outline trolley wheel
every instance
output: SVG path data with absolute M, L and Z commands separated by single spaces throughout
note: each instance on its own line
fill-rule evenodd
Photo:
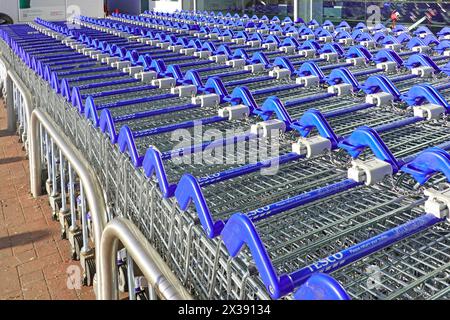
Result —
M 63 226 L 63 230 L 61 232 L 61 239 L 68 239 L 67 235 L 67 231 L 68 231 L 71 225 L 71 217 L 69 215 L 65 215 L 64 217 Z
M 81 233 L 74 236 L 74 247 L 72 251 L 72 259 L 75 260 L 79 260 L 80 258 L 80 254 L 83 243 L 82 235 Z
M 149 300 L 149 298 L 147 294 L 146 290 L 142 291 L 140 291 L 140 292 L 136 294 L 136 300 Z
M 94 258 L 89 258 L 85 260 L 85 270 L 83 280 L 83 284 L 86 286 L 92 286 L 93 284 L 94 277 L 96 272 L 95 262 Z
M 45 189 L 47 194 L 50 195 L 52 192 L 52 185 L 51 180 L 47 179 L 45 182 Z
M 122 265 L 118 267 L 118 287 L 119 291 L 123 293 L 128 292 L 128 281 L 127 277 L 128 273 L 128 270 L 126 265 Z
M 53 221 L 58 221 L 58 213 L 57 211 L 53 211 L 51 217 Z
M 12 18 L 9 16 L 3 13 L 0 13 L 0 25 L 8 24 L 12 24 L 14 23 Z

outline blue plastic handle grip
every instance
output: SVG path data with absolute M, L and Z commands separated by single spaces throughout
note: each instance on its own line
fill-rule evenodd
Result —
M 115 123 L 127 121 L 137 119 L 156 116 L 169 113 L 176 112 L 198 108 L 200 107 L 200 105 L 192 104 L 184 104 L 186 105 L 181 105 L 164 108 L 153 110 L 149 110 L 136 113 L 119 116 L 113 118 L 113 119 Z
M 239 135 L 224 139 L 220 139 L 207 142 L 200 144 L 194 145 L 165 152 L 162 155 L 162 159 L 166 160 L 191 154 L 204 151 L 207 148 L 224 147 L 228 145 L 235 144 L 240 143 L 238 142 L 248 141 L 252 139 L 256 139 L 258 136 L 252 133 L 247 133 L 249 134 Z
M 330 273 L 339 269 L 351 263 L 389 246 L 410 236 L 416 234 L 441 222 L 445 221 L 445 219 L 440 219 L 433 215 L 429 214 L 425 214 L 404 224 L 396 227 L 348 248 L 329 256 L 292 273 L 288 275 L 292 280 L 295 287 L 302 285 L 310 276 L 319 272 L 323 272 Z
M 320 199 L 345 191 L 356 187 L 362 184 L 355 181 L 351 179 L 347 179 L 342 181 L 332 184 L 328 186 L 316 189 L 312 191 L 308 192 L 292 197 L 246 213 L 247 216 L 254 222 L 258 221 L 291 209 L 311 202 Z
M 198 120 L 190 121 L 183 122 L 175 124 L 159 127 L 138 131 L 133 133 L 133 138 L 138 138 L 164 133 L 171 132 L 180 129 L 184 129 L 189 128 L 200 125 L 205 125 L 228 120 L 228 118 L 217 116 L 213 116 L 215 117 L 206 118 Z
M 303 85 L 301 84 L 289 84 L 291 85 L 286 85 L 278 86 L 270 88 L 265 89 L 261 89 L 253 91 L 253 96 L 269 94 L 275 93 L 280 91 L 284 91 L 291 90 L 297 88 L 303 87 Z
M 220 172 L 204 177 L 198 179 L 199 183 L 201 187 L 220 182 L 240 176 L 251 173 L 255 172 L 264 168 L 268 168 L 274 164 L 279 165 L 302 158 L 303 157 L 295 153 L 289 153 L 278 157 L 256 163 L 243 166 Z
M 120 101 L 104 104 L 97 106 L 98 111 L 99 110 L 107 108 L 113 108 L 126 106 L 136 104 L 142 103 L 146 103 L 156 101 L 173 98 L 177 97 L 177 95 L 168 93 L 170 94 L 163 94 L 152 96 L 133 99 Z
M 103 97 L 120 94 L 131 93 L 148 90 L 153 90 L 158 88 L 158 87 L 150 85 L 144 85 L 140 86 L 130 87 L 119 89 L 114 89 L 116 90 L 98 92 L 89 94 L 89 95 L 82 95 L 82 98 L 88 98 L 86 97 L 90 95 L 92 98 L 98 98 Z
M 121 72 L 114 72 L 116 73 L 111 73 L 102 75 L 82 76 L 83 77 L 68 78 L 69 84 L 70 82 L 79 81 L 86 81 L 97 80 L 113 78 L 121 77 L 126 75 L 125 73 Z
M 314 95 L 303 97 L 301 98 L 289 100 L 284 103 L 284 106 L 287 108 L 301 105 L 313 102 L 315 101 L 327 99 L 336 96 L 336 94 L 330 93 L 322 93 Z
M 79 90 L 84 90 L 98 88 L 107 86 L 111 86 L 125 84 L 139 82 L 139 80 L 138 79 L 134 79 L 128 78 L 130 79 L 123 79 L 119 80 L 102 82 L 96 83 L 87 84 L 78 86 Z
M 269 76 L 260 76 L 262 77 L 250 78 L 246 79 L 238 80 L 233 81 L 225 82 L 225 86 L 232 87 L 254 83 L 266 81 L 275 79 L 275 77 Z

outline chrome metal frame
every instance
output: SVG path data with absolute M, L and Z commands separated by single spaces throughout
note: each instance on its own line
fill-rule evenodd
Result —
M 155 290 L 159 298 L 167 300 L 192 300 L 191 296 L 172 272 L 168 265 L 166 264 L 158 253 L 149 243 L 145 237 L 133 223 L 126 219 L 118 217 L 110 221 L 106 226 L 103 232 L 100 245 L 101 259 L 101 267 L 100 272 L 103 278 L 99 285 L 99 298 L 105 300 L 118 300 L 117 279 L 117 264 L 116 259 L 119 246 L 119 242 L 123 244 L 128 254 L 139 268 L 148 281 L 150 286 Z
M 97 271 L 101 269 L 100 248 L 99 244 L 101 240 L 103 230 L 106 224 L 107 218 L 107 211 L 102 189 L 94 172 L 80 152 L 72 144 L 58 128 L 44 111 L 37 109 L 32 112 L 31 119 L 29 123 L 30 161 L 31 191 L 34 197 L 42 195 L 42 179 L 41 175 L 42 169 L 42 161 L 40 156 L 41 142 L 40 144 L 39 124 L 43 127 L 56 145 L 67 161 L 72 167 L 77 174 L 84 189 L 85 196 L 89 207 L 93 223 L 93 231 L 94 241 L 97 245 L 95 247 L 95 258 Z M 97 283 L 102 284 L 102 276 L 101 272 L 97 272 Z

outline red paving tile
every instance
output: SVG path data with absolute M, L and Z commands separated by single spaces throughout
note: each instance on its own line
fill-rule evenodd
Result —
M 24 299 L 37 300 L 48 299 L 61 300 L 66 299 L 73 300 L 80 299 L 87 300 L 95 298 L 92 288 L 69 289 L 67 283 L 67 268 L 75 265 L 79 268 L 79 263 L 70 260 L 70 246 L 66 240 L 61 240 L 59 233 L 60 227 L 58 222 L 52 221 L 47 195 L 36 199 L 30 196 L 29 185 L 28 161 L 16 134 L 6 133 L 6 112 L 2 101 L 0 99 L 0 182 L 0 245 L 0 300 Z

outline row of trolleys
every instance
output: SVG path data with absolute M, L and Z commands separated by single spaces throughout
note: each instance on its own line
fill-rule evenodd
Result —
M 343 263 L 325 271 L 340 269 L 358 259 L 413 233 L 407 227 L 409 234 L 388 231 L 398 236 L 382 244 L 372 240 L 378 247 L 362 245 L 363 252 L 348 249 L 305 269 L 294 268 L 308 263 L 303 258 L 305 244 L 318 237 L 296 213 L 296 208 L 310 204 L 321 205 L 320 199 L 348 198 L 351 192 L 372 194 L 374 188 L 382 188 L 382 194 L 393 195 L 379 183 L 387 176 L 395 175 L 401 171 L 408 172 L 423 185 L 434 171 L 446 172 L 444 162 L 430 159 L 447 159 L 447 127 L 441 123 L 445 118 L 449 85 L 445 72 L 447 60 L 443 55 L 429 56 L 413 53 L 409 54 L 406 61 L 392 50 L 383 49 L 373 53 L 358 46 L 354 51 L 363 52 L 364 64 L 361 59 L 335 65 L 321 61 L 305 61 L 296 68 L 290 58 L 278 57 L 272 60 L 262 69 L 231 66 L 230 72 L 190 68 L 189 76 L 201 82 L 180 85 L 179 78 L 173 77 L 177 82 L 171 93 L 157 82 L 145 85 L 126 75 L 112 81 L 107 75 L 116 71 L 99 63 L 89 66 L 88 79 L 83 81 L 83 67 L 76 66 L 70 71 L 54 71 L 47 64 L 43 75 L 83 113 L 110 136 L 111 141 L 130 154 L 133 163 L 150 174 L 156 173 L 160 187 L 166 197 L 176 196 L 181 207 L 187 208 L 190 201 L 196 205 L 188 211 L 199 219 L 209 237 L 221 236 L 232 255 L 236 255 L 243 243 L 247 244 L 263 280 L 273 298 L 278 298 L 297 290 L 295 297 L 307 297 L 305 282 L 331 283 L 342 289 L 334 280 L 317 273 L 323 263 L 348 254 Z M 279 146 L 279 156 L 244 165 L 232 165 L 210 166 L 203 164 L 183 166 L 183 161 L 173 161 L 181 157 L 191 157 L 209 147 L 220 148 L 240 142 L 271 143 L 274 138 Z M 239 135 L 174 150 L 174 145 L 170 140 L 170 133 L 181 128 L 193 131 L 199 124 L 219 130 L 250 127 Z M 329 160 L 329 155 L 339 154 L 338 149 L 346 150 L 355 159 L 366 149 L 372 149 L 377 158 L 367 160 L 354 160 L 349 171 Z M 418 219 L 428 227 L 443 220 L 443 210 L 433 214 Z M 261 175 L 259 170 L 276 162 L 279 166 L 277 175 Z M 309 259 L 320 259 L 324 248 L 318 246 L 316 255 L 311 254 Z M 104 68 L 97 73 L 105 76 L 102 84 L 94 77 L 96 68 Z M 27 52 L 39 57 L 39 49 L 32 45 Z M 428 207 L 439 198 L 434 192 L 428 199 Z M 414 224 L 420 232 L 425 226 L 414 219 Z M 353 242 L 357 249 L 361 240 L 361 236 Z M 343 217 L 333 214 L 326 219 L 338 219 Z M 349 296 L 342 290 L 338 290 L 341 298 Z M 245 186 L 245 190 L 236 190 L 233 185 Z M 172 66 L 183 74 L 183 66 Z M 62 53 L 51 49 L 55 58 Z M 283 233 L 282 237 L 273 236 L 272 232 Z M 290 217 L 294 216 L 300 220 L 294 223 Z M 157 69 L 139 73 L 154 72 L 159 76 Z M 426 150 L 431 145 L 440 149 Z M 295 230 L 297 235 L 282 230 Z M 250 147 L 245 152 L 255 152 Z M 382 229 L 377 229 L 386 239 Z M 303 237 L 306 232 L 311 238 Z

